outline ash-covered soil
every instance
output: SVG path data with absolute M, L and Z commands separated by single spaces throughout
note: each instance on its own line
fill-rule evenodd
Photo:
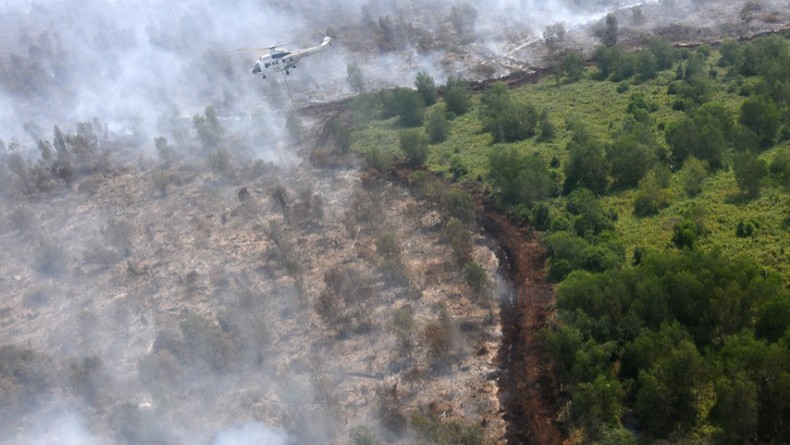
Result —
M 89 434 L 102 444 L 130 439 L 135 419 L 156 419 L 151 427 L 176 443 L 207 443 L 222 430 L 251 420 L 285 432 L 298 443 L 345 443 L 350 429 L 364 424 L 390 443 L 409 443 L 406 422 L 415 414 L 482 425 L 487 437 L 500 439 L 506 429 L 498 399 L 497 365 L 501 335 L 497 297 L 508 291 L 496 288 L 489 301 L 474 299 L 444 234 L 445 217 L 400 188 L 350 169 L 318 171 L 301 164 L 283 169 L 261 164 L 237 168 L 231 176 L 209 172 L 203 160 L 189 159 L 167 165 L 148 160 L 90 175 L 61 190 L 18 199 L 0 207 L 0 287 L 5 291 L 0 308 L 0 343 L 33 349 L 47 358 L 47 383 L 15 410 L 1 436 L 5 443 L 28 443 L 65 415 L 78 417 Z M 478 232 L 472 239 L 472 257 L 483 266 L 491 282 L 496 282 L 497 260 Z M 408 305 L 414 315 L 406 333 L 394 326 L 394 313 Z

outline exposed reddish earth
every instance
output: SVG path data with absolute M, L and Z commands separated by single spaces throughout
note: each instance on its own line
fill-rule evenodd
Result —
M 517 224 L 487 202 L 482 217 L 482 224 L 489 236 L 497 240 L 501 264 L 507 265 L 507 273 L 515 289 L 514 301 L 502 301 L 501 313 L 503 337 L 500 349 L 500 368 L 502 373 L 500 381 L 501 402 L 507 411 L 505 418 L 508 422 L 506 436 L 508 443 L 562 444 L 564 440 L 557 418 L 557 408 L 552 399 L 554 383 L 550 366 L 541 352 L 538 337 L 539 330 L 544 327 L 552 312 L 554 289 L 546 280 L 544 272 L 544 250 L 537 233 L 528 227 Z

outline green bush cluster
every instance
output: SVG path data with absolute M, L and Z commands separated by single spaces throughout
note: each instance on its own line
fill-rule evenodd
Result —
M 538 113 L 533 105 L 514 101 L 511 97 L 506 85 L 502 83 L 497 83 L 483 93 L 481 100 L 480 118 L 485 128 L 493 137 L 495 142 L 511 142 L 525 139 L 535 135 L 538 119 Z
M 742 443 L 755 439 L 767 441 L 786 441 L 790 436 L 790 430 L 783 420 L 790 414 L 790 388 L 783 383 L 790 381 L 790 297 L 777 278 L 746 258 L 729 258 L 717 251 L 703 252 L 687 250 L 681 253 L 666 251 L 649 251 L 633 269 L 614 269 L 598 274 L 582 271 L 573 272 L 557 289 L 557 305 L 563 324 L 542 332 L 545 348 L 556 364 L 559 377 L 568 390 L 573 420 L 595 439 L 605 427 L 620 427 L 621 414 L 629 410 L 638 416 L 640 428 L 653 438 L 670 438 L 696 431 L 708 431 L 715 440 L 728 443 Z
M 671 44 L 665 39 L 658 37 L 649 37 L 646 42 L 646 48 L 635 53 L 626 52 L 618 46 L 608 45 L 602 45 L 596 48 L 593 54 L 593 59 L 598 69 L 598 75 L 601 80 L 609 79 L 616 82 L 635 77 L 640 81 L 644 81 L 655 78 L 658 72 L 670 68 L 675 61 L 675 54 Z

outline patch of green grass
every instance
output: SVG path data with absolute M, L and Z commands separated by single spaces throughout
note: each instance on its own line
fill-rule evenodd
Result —
M 381 150 L 385 155 L 392 159 L 396 159 L 400 160 L 405 159 L 405 154 L 400 150 L 399 143 L 399 127 L 397 127 L 397 118 L 392 118 L 384 121 L 378 120 L 372 121 L 369 125 L 362 129 L 355 130 L 352 134 L 351 151 L 364 155 L 375 149 Z
M 702 192 L 697 197 L 689 197 L 684 192 L 678 176 L 674 176 L 670 185 L 672 196 L 671 204 L 657 215 L 645 218 L 633 216 L 633 207 L 636 191 L 631 190 L 605 197 L 601 200 L 605 208 L 615 208 L 619 216 L 616 226 L 617 232 L 631 259 L 635 248 L 642 247 L 662 248 L 671 244 L 672 232 L 675 224 L 694 214 L 702 215 L 707 233 L 699 239 L 699 247 L 703 249 L 718 245 L 727 256 L 744 255 L 757 260 L 759 264 L 775 270 L 781 274 L 786 285 L 790 285 L 790 228 L 783 227 L 790 208 L 790 196 L 786 184 L 782 184 L 772 178 L 765 178 L 761 195 L 753 200 L 744 200 L 737 187 L 732 170 L 719 172 L 705 179 Z M 740 238 L 736 237 L 736 229 L 740 221 L 754 223 L 757 228 L 754 237 Z M 763 156 L 770 157 L 777 147 Z
M 560 167 L 553 169 L 559 180 L 563 179 L 562 168 L 568 157 L 566 147 L 572 136 L 568 123 L 576 121 L 582 123 L 592 136 L 605 143 L 609 143 L 630 116 L 626 111 L 633 94 L 642 94 L 647 102 L 658 106 L 651 114 L 656 140 L 660 147 L 667 149 L 662 128 L 682 116 L 683 112 L 672 108 L 678 97 L 667 93 L 668 87 L 675 79 L 675 67 L 659 73 L 658 78 L 645 82 L 625 81 L 628 89 L 618 88 L 622 83 L 592 80 L 596 69 L 587 69 L 583 81 L 558 85 L 550 76 L 537 83 L 521 87 L 510 92 L 513 100 L 533 104 L 539 112 L 546 111 L 557 132 L 553 140 L 544 141 L 538 136 L 510 144 L 493 144 L 491 135 L 485 132 L 479 118 L 480 96 L 474 96 L 469 113 L 452 119 L 449 138 L 442 143 L 430 145 L 425 167 L 428 171 L 450 180 L 478 183 L 484 189 L 488 188 L 489 155 L 493 151 L 509 145 L 541 157 L 548 163 L 555 158 L 560 161 Z M 632 215 L 637 189 L 631 189 L 613 193 L 602 198 L 604 208 L 614 210 L 618 215 L 616 230 L 628 253 L 629 261 L 637 247 L 663 248 L 671 245 L 673 226 L 693 213 L 703 216 L 707 233 L 700 238 L 699 247 L 704 249 L 716 245 L 729 255 L 746 255 L 779 272 L 786 284 L 790 284 L 790 229 L 785 227 L 785 221 L 790 215 L 790 188 L 772 178 L 766 178 L 761 196 L 751 201 L 741 199 L 732 170 L 715 172 L 705 180 L 702 191 L 696 198 L 685 195 L 679 175 L 674 175 L 670 184 L 671 204 L 654 216 L 641 218 Z M 384 121 L 374 121 L 369 127 L 354 134 L 352 149 L 363 154 L 372 147 L 378 147 L 400 160 L 403 156 L 398 147 L 398 130 L 396 118 Z M 718 78 L 712 81 L 711 100 L 722 103 L 737 117 L 744 98 L 738 95 L 740 89 L 735 80 L 726 78 L 726 69 L 716 67 Z M 753 237 L 737 238 L 735 232 L 739 221 L 754 223 L 758 230 Z M 565 206 L 565 198 L 556 198 L 548 203 L 552 215 L 563 214 Z M 778 147 L 761 155 L 770 163 Z M 714 64 L 719 54 L 714 52 L 709 61 Z M 441 101 L 432 107 L 444 108 Z

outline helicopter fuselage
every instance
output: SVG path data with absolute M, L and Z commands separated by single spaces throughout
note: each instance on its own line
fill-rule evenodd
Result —
M 292 51 L 281 48 L 271 47 L 269 53 L 259 58 L 252 70 L 252 74 L 260 75 L 265 79 L 267 74 L 275 72 L 284 72 L 290 75 L 290 70 L 296 67 L 296 64 L 303 58 L 327 50 L 331 42 L 331 37 L 325 37 L 321 44 L 315 47 Z

